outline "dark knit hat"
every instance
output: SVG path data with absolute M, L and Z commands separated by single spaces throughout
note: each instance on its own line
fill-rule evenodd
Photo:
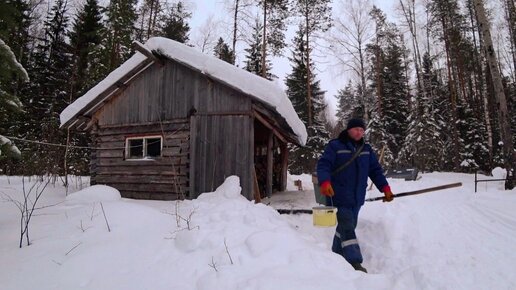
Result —
M 363 128 L 365 131 L 366 127 L 365 123 L 362 119 L 354 118 L 352 119 L 350 119 L 347 124 L 346 130 L 348 130 L 352 128 L 359 127 Z

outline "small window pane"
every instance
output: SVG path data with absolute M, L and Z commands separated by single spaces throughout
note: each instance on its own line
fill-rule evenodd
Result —
M 147 157 L 157 157 L 161 156 L 161 138 L 148 138 L 150 139 L 146 139 L 147 145 Z
M 143 158 L 143 139 L 130 139 L 129 141 L 128 139 L 129 147 L 128 149 L 129 153 L 129 158 Z

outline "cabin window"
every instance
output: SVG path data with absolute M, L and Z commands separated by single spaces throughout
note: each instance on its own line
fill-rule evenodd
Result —
M 162 136 L 146 136 L 142 137 L 131 137 L 126 139 L 126 159 L 153 159 L 161 156 L 162 148 Z

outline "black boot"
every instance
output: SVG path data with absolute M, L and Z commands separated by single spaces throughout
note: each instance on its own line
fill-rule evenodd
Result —
M 363 271 L 361 272 L 367 273 L 367 270 L 359 263 L 354 263 L 352 264 L 351 264 L 354 269 L 358 271 Z

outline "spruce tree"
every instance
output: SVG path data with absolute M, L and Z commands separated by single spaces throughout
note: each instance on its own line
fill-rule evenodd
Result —
M 369 73 L 371 88 L 376 94 L 376 100 L 372 111 L 369 115 L 371 116 L 370 132 L 371 142 L 375 148 L 380 149 L 387 145 L 386 152 L 392 152 L 392 161 L 396 160 L 405 140 L 408 125 L 407 120 L 409 113 L 408 102 L 410 97 L 408 87 L 408 82 L 406 72 L 405 56 L 407 52 L 400 33 L 394 24 L 386 22 L 384 13 L 379 9 L 374 7 L 371 14 L 377 25 L 377 38 L 376 42 L 368 45 L 366 49 L 371 69 Z M 385 155 L 388 161 L 390 156 Z
M 107 20 L 105 24 L 106 29 L 103 41 L 106 50 L 104 54 L 106 58 L 104 61 L 108 72 L 112 71 L 128 59 L 131 53 L 131 47 L 135 30 L 135 24 L 137 17 L 135 9 L 137 1 L 135 0 L 111 0 L 109 5 L 107 8 Z
M 143 43 L 151 37 L 161 35 L 163 16 L 164 18 L 164 11 L 162 3 L 158 0 L 143 0 L 143 2 L 138 10 L 138 22 L 137 26 L 135 30 L 136 34 L 135 39 Z
M 8 133 L 8 129 L 11 119 L 14 115 L 14 112 L 21 112 L 22 105 L 17 96 L 11 94 L 4 89 L 10 82 L 15 74 L 25 81 L 29 80 L 28 75 L 24 68 L 19 63 L 16 58 L 10 47 L 0 38 L 0 124 L 3 124 L 0 127 L 0 160 L 4 161 L 3 157 L 12 155 L 19 156 L 20 153 L 11 140 L 1 135 Z M 2 168 L 0 168 L 0 172 L 3 172 Z
M 50 143 L 64 143 L 65 137 L 63 133 L 59 128 L 59 115 L 68 103 L 70 91 L 69 81 L 71 73 L 69 45 L 66 43 L 68 22 L 66 2 L 62 0 L 57 0 L 51 10 L 44 25 L 44 39 L 37 47 L 28 68 L 32 76 L 31 81 L 21 92 L 22 103 L 26 104 L 23 125 L 20 129 L 20 135 L 25 138 Z M 27 174 L 63 174 L 62 168 L 64 153 L 63 148 L 44 145 L 31 145 L 23 144 L 25 149 L 30 154 L 24 155 L 25 167 L 30 170 Z
M 292 71 L 286 78 L 287 94 L 293 105 L 298 115 L 307 128 L 308 137 L 307 142 L 305 147 L 290 147 L 291 152 L 289 163 L 289 169 L 292 174 L 309 173 L 314 171 L 318 159 L 322 153 L 329 139 L 329 133 L 326 128 L 324 122 L 326 105 L 324 101 L 324 93 L 320 88 L 320 82 L 316 80 L 316 76 L 312 74 L 310 77 L 310 88 L 312 92 L 312 112 L 313 112 L 311 125 L 309 126 L 307 101 L 306 97 L 308 88 L 306 80 L 308 76 L 305 50 L 306 48 L 303 39 L 304 28 L 301 25 L 294 39 L 294 50 L 291 58 L 289 58 L 292 64 Z M 314 68 L 314 63 L 310 65 Z
M 91 83 L 98 81 L 93 74 L 92 69 L 97 65 L 98 59 L 93 58 L 93 51 L 101 42 L 102 17 L 97 0 L 88 0 L 83 7 L 76 15 L 70 35 L 70 46 L 72 50 L 72 64 L 73 69 L 72 82 L 72 102 L 81 93 L 91 85 Z
M 246 59 L 244 68 L 248 71 L 261 76 L 263 71 L 262 66 L 262 32 L 263 26 L 257 18 L 253 27 L 253 32 L 250 40 L 249 41 L 249 47 L 245 49 L 246 54 L 245 57 Z M 272 65 L 268 58 L 266 61 L 266 79 L 271 80 L 276 77 L 271 73 Z
M 421 78 L 424 83 L 418 90 L 426 90 L 417 92 L 415 104 L 410 113 L 408 131 L 400 156 L 401 163 L 414 166 L 423 171 L 432 171 L 441 169 L 442 160 L 446 158 L 443 154 L 444 141 L 446 138 L 446 130 L 447 126 L 443 127 L 446 113 L 444 111 L 440 111 L 442 100 L 438 100 L 445 94 L 444 86 L 440 81 L 433 67 L 432 60 L 427 52 L 423 55 L 422 74 Z
M 459 121 L 458 126 L 461 137 L 461 141 L 464 145 L 464 147 L 460 148 L 461 160 L 461 171 L 472 172 L 479 169 L 485 170 L 489 168 L 490 164 L 488 158 L 489 156 L 487 148 L 486 135 L 487 137 L 486 130 L 484 123 L 475 116 L 474 111 L 471 107 L 472 106 L 461 99 L 459 99 L 458 106 L 458 111 Z
M 229 48 L 228 44 L 224 42 L 224 40 L 220 37 L 215 47 L 214 48 L 214 55 L 218 58 L 227 62 L 231 64 L 234 64 L 234 52 Z
M 355 91 L 353 87 L 353 82 L 349 81 L 345 88 L 338 91 L 336 96 L 338 101 L 336 117 L 337 117 L 337 122 L 343 126 L 346 126 L 347 121 L 351 118 L 356 117 L 360 117 L 360 105 L 359 98 Z
M 161 32 L 161 36 L 183 43 L 188 43 L 189 39 L 190 26 L 189 26 L 188 22 L 192 15 L 184 6 L 183 2 L 180 1 L 175 4 L 173 4 L 164 21 L 164 26 Z

